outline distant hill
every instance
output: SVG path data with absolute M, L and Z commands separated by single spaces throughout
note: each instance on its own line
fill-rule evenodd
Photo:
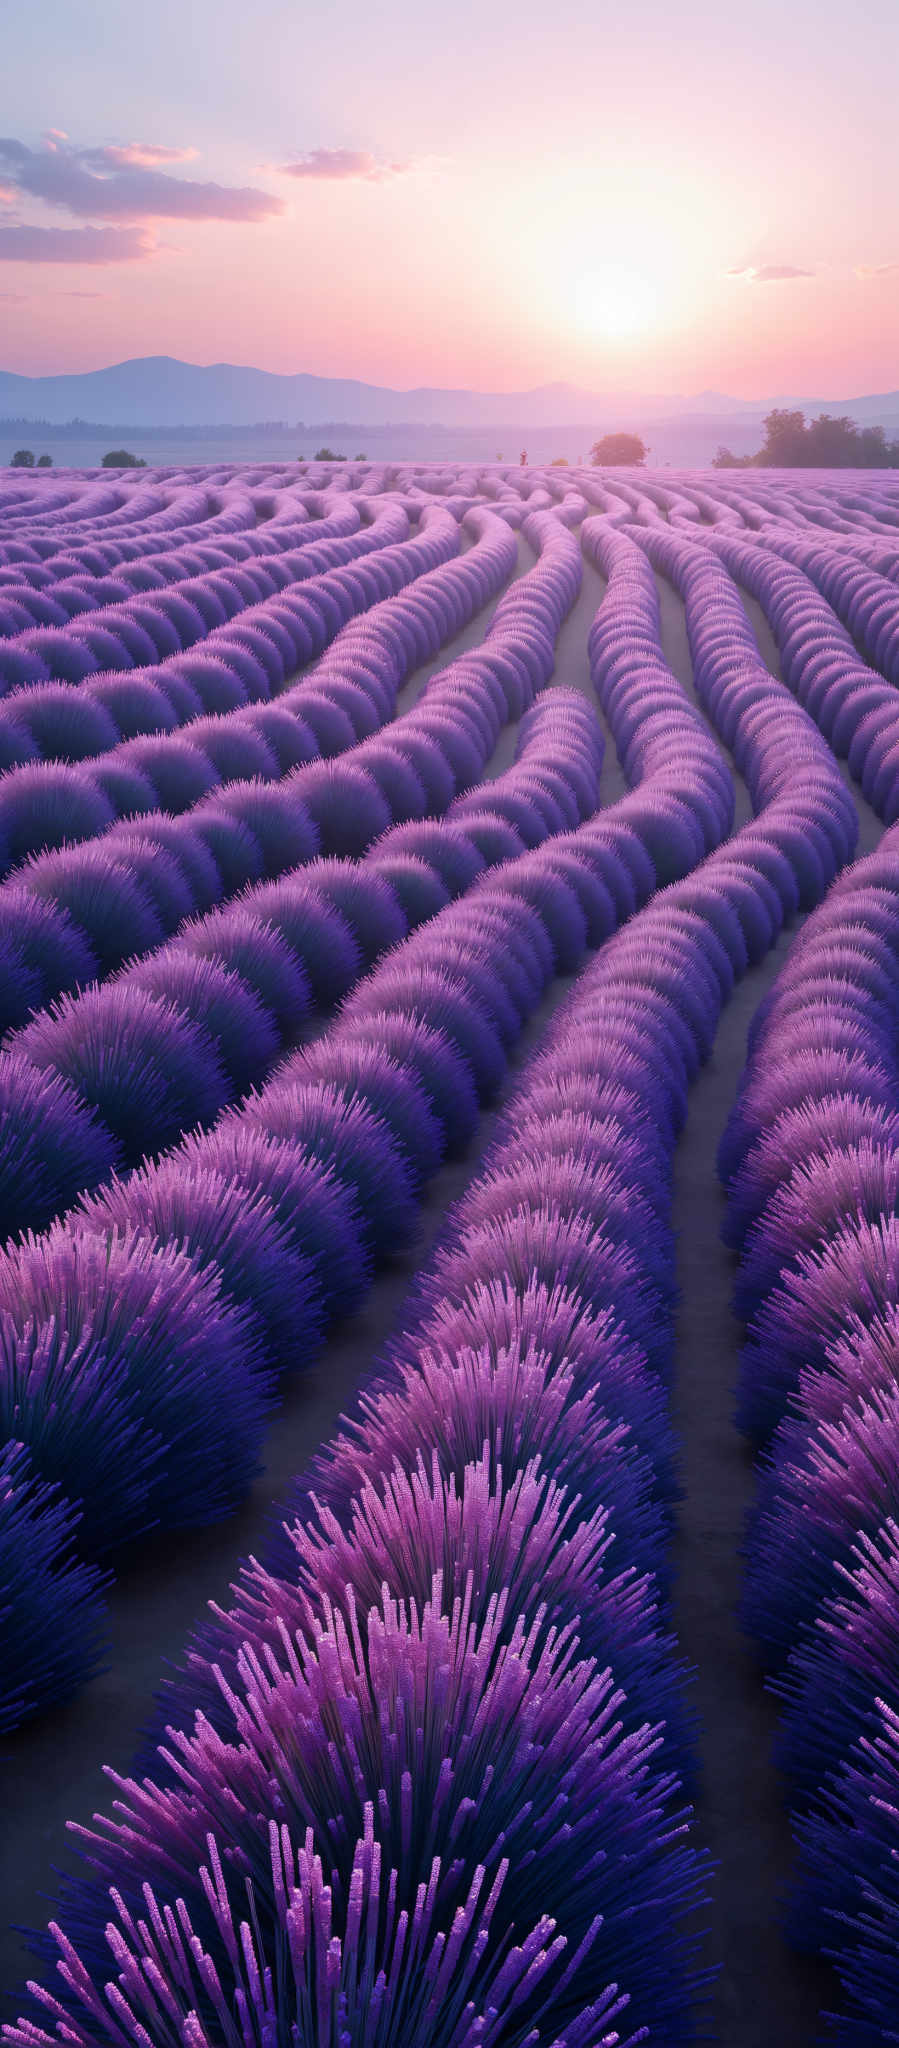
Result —
M 643 431 L 655 421 L 693 420 L 714 423 L 724 439 L 729 423 L 738 424 L 745 435 L 774 403 L 800 405 L 807 411 L 849 412 L 860 421 L 899 426 L 899 392 L 833 400 L 778 399 L 747 401 L 713 392 L 684 396 L 585 391 L 561 382 L 522 392 L 494 393 L 424 387 L 406 390 L 308 374 L 280 375 L 250 367 L 225 364 L 199 366 L 166 356 L 134 359 L 92 372 L 32 378 L 0 370 L 0 418 L 62 425 L 73 420 L 106 422 L 123 428 L 244 427 L 279 421 L 292 428 L 346 420 L 373 427 L 409 424 L 449 428 L 505 430 L 508 435 L 590 423 L 596 433 L 621 425 Z
M 628 394 L 601 397 L 566 384 L 552 384 L 530 391 L 501 394 L 424 387 L 401 391 L 348 379 L 326 378 L 310 374 L 280 375 L 249 367 L 224 364 L 200 366 L 162 356 L 135 359 L 89 373 L 31 378 L 0 370 L 0 416 L 62 424 L 74 419 L 117 422 L 137 427 L 233 425 L 248 426 L 274 421 L 312 425 L 339 420 L 375 425 L 416 424 L 468 427 L 516 425 L 522 428 L 572 424 L 634 407 L 639 402 Z M 669 399 L 638 401 L 655 415 L 680 409 L 680 401 Z M 714 410 L 730 410 L 729 401 L 722 401 Z

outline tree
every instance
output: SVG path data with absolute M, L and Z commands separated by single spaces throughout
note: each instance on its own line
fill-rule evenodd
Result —
M 895 456 L 895 446 L 887 445 L 884 427 L 877 425 L 857 429 L 858 465 L 864 467 L 892 467 Z
M 868 426 L 860 429 L 858 433 L 858 466 L 874 468 L 899 468 L 899 441 L 895 440 L 887 442 L 884 428 L 880 426 Z
M 803 466 L 807 459 L 805 448 L 805 417 L 801 411 L 775 407 L 764 419 L 765 442 L 756 459 L 759 466 L 789 467 Z
M 12 454 L 10 466 L 18 468 L 33 468 L 35 464 L 34 452 L 29 449 L 19 449 Z
M 121 449 L 107 452 L 102 459 L 101 466 L 107 468 L 137 468 L 147 466 L 145 460 L 126 450 Z
M 644 466 L 649 449 L 638 435 L 627 432 L 617 432 L 606 435 L 593 444 L 590 451 L 590 460 L 593 466 Z
M 324 462 L 335 462 L 348 460 L 344 454 L 339 454 L 333 451 L 328 446 L 324 446 L 315 452 L 314 460 Z
M 37 468 L 48 468 L 52 467 L 52 458 L 49 454 L 43 453 L 38 459 Z
M 836 416 L 824 413 L 807 423 L 804 414 L 797 409 L 775 408 L 764 419 L 766 442 L 755 454 L 737 456 L 724 445 L 719 445 L 711 467 L 718 469 L 737 469 L 749 467 L 899 469 L 899 439 L 888 440 L 882 425 L 861 426 L 848 415 Z
M 804 460 L 810 466 L 832 467 L 858 466 L 858 429 L 855 422 L 848 416 L 833 416 L 823 412 L 807 426 L 804 443 Z
M 753 465 L 756 458 L 750 455 L 737 456 L 724 445 L 720 443 L 712 463 L 712 467 L 718 469 L 745 468 Z
M 803 412 L 776 408 L 765 417 L 766 440 L 761 450 L 749 460 L 759 466 L 826 468 L 899 468 L 899 441 L 888 442 L 883 427 L 874 425 L 861 427 L 848 415 L 838 416 L 822 413 L 807 424 Z
M 363 462 L 367 461 L 367 455 L 363 452 L 356 455 L 353 459 L 357 462 Z
M 568 458 L 561 456 L 552 459 L 551 466 L 569 466 Z

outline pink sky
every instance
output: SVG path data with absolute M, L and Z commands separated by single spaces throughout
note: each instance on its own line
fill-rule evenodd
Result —
M 117 0 L 48 0 L 4 29 L 8 101 L 0 120 L 0 367 L 33 374 L 92 367 L 151 352 L 361 378 L 396 385 L 445 384 L 508 390 L 559 379 L 608 390 L 845 396 L 899 387 L 899 234 L 896 96 L 899 14 L 892 0 L 868 0 L 850 14 L 835 2 L 747 0 L 737 21 L 712 0 L 646 1 L 639 11 L 597 3 L 460 0 L 450 14 L 408 0 L 348 1 L 328 15 L 281 0 L 157 0 L 152 9 L 122 9 Z

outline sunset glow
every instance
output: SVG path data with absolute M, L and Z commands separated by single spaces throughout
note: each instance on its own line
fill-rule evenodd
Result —
M 433 383 L 508 391 L 564 379 L 596 390 L 725 391 L 748 398 L 800 389 L 834 395 L 888 389 L 899 380 L 899 241 L 893 101 L 899 18 L 889 0 L 867 0 L 863 38 L 846 12 L 758 0 L 748 25 L 696 0 L 674 26 L 658 0 L 637 18 L 568 1 L 484 10 L 461 0 L 455 35 L 410 0 L 386 0 L 376 19 L 356 0 L 335 13 L 262 0 L 251 16 L 236 0 L 158 0 L 151 10 L 123 10 L 111 0 L 49 0 L 38 10 L 17 9 L 4 27 L 5 79 L 17 82 L 0 120 L 0 367 L 31 374 L 92 368 L 129 356 L 158 353 L 362 378 L 402 387 Z
M 573 301 L 575 317 L 587 338 L 621 340 L 642 332 L 651 326 L 657 312 L 657 297 L 650 283 L 638 273 L 615 266 L 604 266 L 593 272 L 586 272 L 574 280 Z

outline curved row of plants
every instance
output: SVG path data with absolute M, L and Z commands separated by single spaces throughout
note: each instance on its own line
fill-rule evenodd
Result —
M 0 887 L 0 943 L 8 966 L 0 1022 L 5 1030 L 52 997 L 97 978 L 177 927 L 184 917 L 225 901 L 250 883 L 277 875 L 312 851 L 359 851 L 397 815 L 414 815 L 430 802 L 449 801 L 454 787 L 428 768 L 427 740 L 432 716 L 446 738 L 448 714 L 465 694 L 468 671 L 454 663 L 428 686 L 427 703 L 391 727 L 398 691 L 411 672 L 500 582 L 510 567 L 502 534 L 485 539 L 486 561 L 473 548 L 463 560 L 423 574 L 406 601 L 387 600 L 340 633 L 329 653 L 281 703 L 208 720 L 192 743 L 151 742 L 157 799 L 168 806 L 109 823 L 104 794 L 75 769 L 52 769 L 53 786 L 25 792 L 24 823 L 29 834 L 50 800 L 53 828 L 38 824 L 36 833 L 69 843 L 34 857 Z M 505 643 L 505 626 L 519 623 L 504 613 L 492 622 L 486 661 L 506 655 L 504 677 L 521 674 L 517 689 L 503 691 L 489 672 L 499 706 L 525 702 L 534 668 Z M 490 713 L 475 761 L 482 766 L 496 737 L 495 714 Z M 453 759 L 465 763 L 464 707 Z M 343 765 L 311 771 L 309 764 L 342 753 Z M 4 778 L 14 803 L 17 776 Z M 571 577 L 562 575 L 563 603 Z M 366 764 L 381 771 L 377 785 Z M 400 563 L 401 581 L 412 563 Z
M 554 971 L 570 971 L 656 883 L 645 835 L 663 842 L 666 808 L 674 823 L 696 795 L 703 817 L 682 848 L 688 866 L 709 829 L 720 838 L 729 823 L 730 787 L 716 748 L 680 692 L 680 791 L 669 765 L 673 719 L 640 750 L 636 706 L 627 706 L 632 772 L 648 780 L 610 814 L 481 874 L 485 857 L 464 823 L 407 827 L 385 856 L 392 863 L 428 864 L 438 885 L 463 899 L 440 910 L 432 893 L 418 887 L 418 914 L 428 921 L 358 987 L 354 1009 L 271 1079 L 261 1097 L 124 1184 L 125 1193 L 97 1194 L 77 1231 L 72 1221 L 7 1253 L 2 1328 L 9 1423 L 32 1451 L 35 1481 L 55 1481 L 82 1510 L 80 1550 L 91 1558 L 153 1520 L 187 1524 L 222 1512 L 250 1481 L 264 1424 L 272 1373 L 313 1356 L 328 1322 L 367 1287 L 373 1259 L 407 1236 L 423 1171 L 469 1131 L 478 1100 L 498 1085 L 512 1043 Z M 30 1709 L 81 1682 L 95 1659 L 96 1637 L 71 1597 L 57 1568 L 29 1602 L 31 1685 L 24 1648 L 15 1665 L 16 1694 Z M 401 935 L 403 913 L 374 856 L 360 868 L 331 864 L 334 909 L 358 906 L 355 936 L 371 957 Z M 156 1186 L 191 1185 L 211 1172 L 214 1192 L 199 1205 L 193 1256 L 180 1249 L 188 1223 L 164 1235 L 103 1220 L 103 1201 L 149 1201 Z M 395 1073 L 404 1031 L 411 1026 L 421 1073 Z M 11 1543 L 30 1541 L 24 1509 L 12 1516 Z M 421 1091 L 438 1084 L 442 1092 L 442 1118 Z M 400 1141 L 383 1124 L 383 1114 L 404 1116 Z M 604 686 L 614 725 L 614 676 Z M 137 1298 L 147 1301 L 146 1342 Z M 362 1021 L 362 1004 L 374 1004 L 371 1024 Z M 259 1229 L 261 1270 L 251 1241 Z M 124 1506 L 114 1513 L 113 1479 Z
M 876 853 L 849 869 L 805 927 L 770 997 L 754 1021 L 748 1062 L 719 1157 L 728 1196 L 728 1239 L 741 1254 L 734 1306 L 746 1325 L 737 1422 L 760 1452 L 759 1490 L 749 1533 L 744 1618 L 771 1676 L 783 1712 L 775 1759 L 786 1775 L 790 1807 L 801 1854 L 788 1925 L 794 1940 L 833 1959 L 852 2006 L 837 2032 L 847 2044 L 887 2041 L 899 1998 L 896 1934 L 899 1923 L 896 1716 L 899 1669 L 899 1418 L 895 1412 L 899 1350 L 897 1027 L 899 1016 L 899 854 L 891 832 Z
M 364 863 L 315 860 L 242 892 L 232 904 L 186 922 L 166 945 L 154 949 L 101 984 L 36 1015 L 0 1052 L 0 1229 L 3 1235 L 44 1225 L 80 1193 L 175 1142 L 187 1128 L 207 1124 L 262 1080 L 277 1057 L 306 1035 L 314 1020 L 333 1009 L 380 953 L 441 906 L 440 882 L 454 895 L 489 867 L 573 826 L 596 809 L 603 740 L 590 707 L 576 694 L 554 690 L 542 695 L 522 725 L 516 763 L 472 801 L 449 805 L 445 829 L 430 821 L 420 832 L 393 831 L 376 840 Z M 449 752 L 439 756 L 452 788 Z
M 661 661 L 655 581 L 640 550 L 595 520 L 584 539 L 610 580 L 591 638 L 591 666 L 634 792 L 569 838 L 568 884 L 589 890 L 593 941 L 615 869 L 650 837 L 688 877 L 661 889 L 616 938 L 610 933 L 528 1071 L 482 1173 L 454 1212 L 442 1247 L 409 1306 L 388 1367 L 302 1489 L 265 1569 L 248 1564 L 233 1607 L 202 1635 L 166 1715 L 172 1729 L 151 1778 L 119 1784 L 118 1814 L 84 1842 L 94 1874 L 67 1898 L 55 1984 L 37 2002 L 76 2044 L 113 2008 L 125 2040 L 154 2025 L 201 2048 L 227 2026 L 258 2042 L 314 2026 L 319 2040 L 601 2044 L 692 2037 L 699 1980 L 683 1922 L 706 1878 L 682 1805 L 690 1733 L 666 1608 L 665 1554 L 672 1495 L 672 1448 L 665 1404 L 674 1297 L 669 1168 L 689 1089 L 735 977 L 768 946 L 799 892 L 782 826 L 790 798 L 818 812 L 833 874 L 853 845 L 853 820 L 830 754 L 789 697 L 766 738 L 740 671 L 708 646 L 705 688 L 716 719 L 728 728 L 759 812 L 752 826 L 703 860 L 731 824 L 732 790 L 719 752 Z M 426 1090 L 432 1116 L 453 1099 L 419 1061 L 416 1029 L 441 1032 L 463 956 L 444 935 L 486 901 L 499 936 L 528 862 L 545 890 L 556 842 L 488 879 L 358 986 L 331 1037 L 334 1052 L 371 1059 L 370 1032 L 408 1033 L 396 1064 Z M 453 1046 L 484 1088 L 487 1019 L 497 1026 L 495 940 L 476 976 L 478 1024 Z M 382 1115 L 422 1172 L 422 1119 L 383 1078 Z M 557 890 L 518 941 L 517 972 L 541 978 L 536 939 L 565 929 Z M 277 1075 L 260 1099 L 262 1128 L 297 1132 L 297 1086 Z M 38 2018 L 7 2032 L 16 2045 L 50 2041 Z
M 324 650 L 351 618 L 459 552 L 459 522 L 441 508 L 426 513 L 414 540 L 402 508 L 391 503 L 359 536 L 328 543 L 328 551 L 343 551 L 347 561 L 314 567 L 305 548 L 258 569 L 204 574 L 199 583 L 205 623 L 181 621 L 181 599 L 164 591 L 155 617 L 146 613 L 149 600 L 136 600 L 118 626 L 117 648 L 128 643 L 134 661 L 102 668 L 94 654 L 94 670 L 13 690 L 0 703 L 0 734 L 5 768 L 31 768 L 40 762 L 124 763 L 140 753 L 126 747 L 147 733 L 175 733 L 204 719 L 285 696 L 292 675 Z

